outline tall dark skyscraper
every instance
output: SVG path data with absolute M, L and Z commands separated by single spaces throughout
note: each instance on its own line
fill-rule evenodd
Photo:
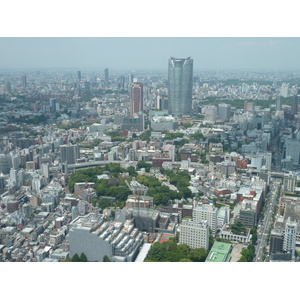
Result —
M 298 113 L 298 95 L 294 95 L 292 101 L 291 109 L 291 113 L 295 115 Z
M 120 88 L 124 88 L 125 86 L 125 77 L 124 76 L 120 76 L 119 79 L 119 86 Z
M 80 82 L 81 78 L 81 71 L 77 71 L 77 78 Z
M 168 72 L 168 95 L 169 93 L 168 107 L 169 113 L 176 117 L 178 117 L 192 114 L 192 97 L 193 75 L 193 60 L 189 57 L 185 59 L 180 59 L 172 57 L 169 59 Z
M 4 86 L 4 89 L 6 93 L 11 93 L 12 89 L 11 88 L 11 82 L 7 81 Z
M 50 98 L 49 102 L 50 100 L 50 108 L 52 112 L 55 112 L 56 111 L 56 107 L 57 99 L 55 98 Z
M 26 87 L 27 85 L 27 79 L 26 75 L 23 75 L 22 78 L 22 87 Z
M 281 96 L 277 96 L 276 103 L 276 111 L 281 111 L 282 109 L 282 105 Z
M 110 83 L 109 82 L 109 76 L 108 69 L 107 67 L 104 71 L 104 79 L 106 84 Z
M 141 83 L 135 82 L 130 85 L 130 115 L 132 116 L 136 113 L 138 113 L 143 110 L 143 84 Z

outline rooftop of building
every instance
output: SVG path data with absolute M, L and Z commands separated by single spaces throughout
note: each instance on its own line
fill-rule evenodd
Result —
M 300 203 L 298 200 L 294 200 L 289 198 L 283 198 L 282 197 L 281 202 L 285 207 L 283 216 L 278 216 L 278 217 L 275 222 L 274 227 L 276 230 L 280 231 L 284 231 L 285 229 L 286 222 L 288 221 L 288 218 L 290 218 L 290 221 L 299 223 L 300 225 Z M 298 231 L 300 228 L 299 227 L 298 225 Z
M 227 254 L 232 250 L 232 245 L 229 243 L 225 243 L 215 241 L 205 261 L 206 262 L 228 262 L 230 259 L 230 255 Z
M 135 261 L 136 262 L 143 262 L 147 256 L 148 253 L 152 245 L 151 243 L 144 243 Z
M 167 241 L 172 237 L 172 238 L 176 236 L 173 234 L 168 234 L 164 233 L 164 235 L 163 233 L 159 241 L 159 243 L 161 243 Z
M 80 216 L 73 220 L 70 224 L 73 227 L 84 229 L 84 228 L 89 229 L 94 226 L 98 224 L 103 220 L 104 216 L 104 215 L 101 214 L 91 213 L 89 214 L 84 216 Z

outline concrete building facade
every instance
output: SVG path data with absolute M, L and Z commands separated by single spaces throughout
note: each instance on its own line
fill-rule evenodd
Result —
M 209 242 L 209 226 L 207 221 L 206 221 L 205 221 L 183 220 L 180 226 L 180 230 L 179 243 L 182 244 L 187 244 L 189 247 L 194 248 L 205 248 L 205 250 L 208 250 Z
M 193 211 L 193 220 L 198 221 L 207 221 L 212 234 L 214 235 L 216 234 L 217 226 L 217 220 L 218 210 L 212 203 L 210 204 L 201 204 L 195 207 Z

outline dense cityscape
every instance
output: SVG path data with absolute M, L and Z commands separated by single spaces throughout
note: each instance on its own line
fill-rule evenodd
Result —
M 38 70 L 1 70 L 0 75 L 0 133 L 0 262 L 240 262 L 298 262 L 300 253 L 300 118 L 299 112 L 300 72 L 209 71 L 193 70 L 193 57 L 181 58 L 170 57 L 163 68 L 157 71 L 103 70 L 52 69 Z

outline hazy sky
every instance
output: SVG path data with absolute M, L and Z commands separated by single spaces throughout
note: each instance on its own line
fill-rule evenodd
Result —
M 175 37 L 166 38 L 162 37 L 147 37 L 143 38 L 135 37 L 110 37 L 85 37 L 81 38 L 47 37 L 42 38 L 38 37 L 0 37 L 0 69 L 13 68 L 76 68 L 80 69 L 89 68 L 102 69 L 107 67 L 112 70 L 123 70 L 156 69 L 167 70 L 168 60 L 171 56 L 182 58 L 190 56 L 194 61 L 194 70 L 239 69 L 264 70 L 300 70 L 300 38 L 294 37 L 288 37 L 278 38 L 274 37 L 266 38 L 228 38 L 224 37 L 218 38 L 214 37 L 210 38 L 186 37 L 181 38 Z

